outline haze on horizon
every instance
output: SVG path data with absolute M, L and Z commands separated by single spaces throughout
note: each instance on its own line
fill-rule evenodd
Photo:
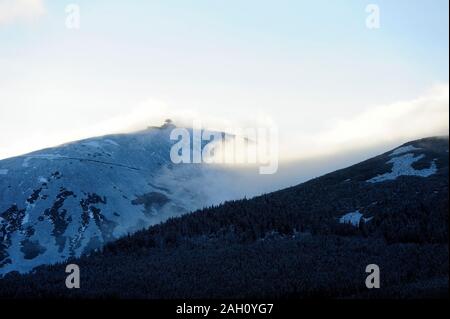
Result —
M 127 132 L 161 124 L 166 117 L 188 126 L 192 119 L 201 120 L 210 128 L 277 126 L 280 134 L 280 155 L 282 159 L 325 157 L 336 153 L 361 151 L 362 156 L 372 154 L 367 150 L 434 135 L 448 135 L 449 100 L 448 51 L 448 1 L 401 0 L 393 1 L 293 1 L 198 1 L 188 4 L 180 0 L 164 1 L 74 1 L 80 7 L 80 29 L 71 29 L 66 26 L 68 2 L 37 0 L 0 0 L 0 159 L 79 139 L 111 133 Z M 366 25 L 368 3 L 376 3 L 380 10 L 380 29 L 370 29 Z

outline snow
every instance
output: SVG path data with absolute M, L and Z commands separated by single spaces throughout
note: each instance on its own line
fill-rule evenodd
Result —
M 367 180 L 367 182 L 374 183 L 382 182 L 390 180 L 394 180 L 401 176 L 411 176 L 428 177 L 436 173 L 437 171 L 435 160 L 432 161 L 429 168 L 418 170 L 414 169 L 411 165 L 425 157 L 425 155 L 413 156 L 415 155 L 410 153 L 397 157 L 393 158 L 386 163 L 389 164 L 393 164 L 392 171 L 375 177 L 371 179 Z
M 38 178 L 39 183 L 48 183 L 48 180 L 45 178 L 41 176 Z
M 345 224 L 350 224 L 356 227 L 358 227 L 362 217 L 365 222 L 366 222 L 370 221 L 373 217 L 368 218 L 364 218 L 362 214 L 357 210 L 358 211 L 348 213 L 342 216 L 339 220 L 340 223 Z
M 95 194 L 108 199 L 106 203 L 93 204 L 105 218 L 116 223 L 111 228 L 113 238 L 119 238 L 140 228 L 145 228 L 163 221 L 170 217 L 178 215 L 227 200 L 235 198 L 234 192 L 218 192 L 219 189 L 209 187 L 208 181 L 219 178 L 228 179 L 230 174 L 225 170 L 188 165 L 169 169 L 171 148 L 170 131 L 164 132 L 158 131 L 158 138 L 150 138 L 156 133 L 146 134 L 136 133 L 110 137 L 111 142 L 99 138 L 75 142 L 62 147 L 57 147 L 17 157 L 4 162 L 0 160 L 0 169 L 9 168 L 9 173 L 4 176 L 0 175 L 0 206 L 9 207 L 15 203 L 20 203 L 18 207 L 27 209 L 23 220 L 24 226 L 32 226 L 35 232 L 32 238 L 46 248 L 46 252 L 31 260 L 25 260 L 21 251 L 21 242 L 26 234 L 20 230 L 8 230 L 0 236 L 0 242 L 7 243 L 7 251 L 11 259 L 12 263 L 0 268 L 0 275 L 15 270 L 22 272 L 28 271 L 39 265 L 64 261 L 65 256 L 72 254 L 79 255 L 87 248 L 90 240 L 97 236 L 103 242 L 101 223 L 107 221 L 95 221 L 93 210 L 89 209 L 89 223 L 85 224 L 83 218 L 84 209 L 79 201 L 88 199 L 89 194 Z M 66 245 L 63 251 L 59 252 L 59 248 L 52 233 L 54 226 L 48 219 L 40 220 L 46 209 L 51 209 L 63 188 L 74 193 L 78 197 L 68 196 L 61 208 L 65 210 L 68 224 L 63 236 L 75 245 Z M 151 211 L 158 212 L 158 216 L 148 216 L 143 205 L 132 205 L 135 194 L 140 196 L 152 192 L 164 193 L 170 201 L 162 207 Z M 87 147 L 83 148 L 81 144 L 96 141 L 89 144 L 110 150 L 119 150 L 112 153 L 109 162 L 116 164 L 106 170 L 100 164 L 76 159 L 85 159 Z M 48 182 L 41 196 L 32 204 L 25 202 L 30 193 L 42 187 L 46 177 Z M 141 167 L 143 171 L 125 170 L 121 166 Z M 48 177 L 57 172 L 66 177 L 61 179 Z M 9 185 L 14 185 L 13 191 L 7 191 Z M 120 212 L 120 216 L 114 215 L 116 211 Z M 156 190 L 150 183 L 160 188 Z M 31 167 L 37 167 L 32 172 Z M 8 173 L 2 169 L 2 174 Z M 114 146 L 116 142 L 120 147 Z
M 84 145 L 96 148 L 100 148 L 100 143 L 97 141 L 88 141 L 90 142 L 86 142 L 82 144 Z
M 52 161 L 50 160 L 65 158 L 67 157 L 63 156 L 62 156 L 58 154 L 40 154 L 38 155 L 33 155 L 25 157 L 25 158 L 23 161 L 22 167 L 29 167 L 29 161 L 33 159 L 46 159 Z
M 421 148 L 417 148 L 412 145 L 407 145 L 409 146 L 403 146 L 396 149 L 388 156 L 395 156 L 399 155 L 413 151 L 421 150 L 419 149 Z
M 36 204 L 31 204 L 27 202 L 26 204 L 26 208 L 25 215 L 22 221 L 22 226 L 26 225 L 29 221 L 30 215 L 30 211 L 33 211 L 34 207 L 35 209 Z
M 0 169 L 0 175 L 7 175 L 8 173 L 8 169 Z
M 118 143 L 110 139 L 105 139 L 104 142 L 108 143 L 115 146 L 120 146 Z
M 27 212 L 24 217 L 22 221 L 22 226 L 23 226 L 29 222 L 29 213 Z M 28 212 L 28 209 L 27 210 Z

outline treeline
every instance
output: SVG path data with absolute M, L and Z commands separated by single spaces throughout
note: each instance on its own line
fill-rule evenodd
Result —
M 209 241 L 185 243 L 175 248 L 165 249 L 146 248 L 103 253 L 73 261 L 79 265 L 81 270 L 81 288 L 70 290 L 65 287 L 65 265 L 43 266 L 30 275 L 9 274 L 1 281 L 0 298 L 46 298 L 50 297 L 91 298 L 150 298 L 154 299 L 181 298 L 336 298 L 386 296 L 398 298 L 407 297 L 421 298 L 432 297 L 445 297 L 448 293 L 448 245 L 388 244 L 381 240 L 334 236 L 318 236 L 287 238 L 280 237 L 244 244 Z M 367 289 L 364 283 L 366 278 L 365 267 L 374 263 L 380 266 L 382 288 L 378 291 Z

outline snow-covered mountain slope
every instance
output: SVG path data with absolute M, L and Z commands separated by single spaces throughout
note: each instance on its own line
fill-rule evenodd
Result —
M 199 165 L 174 165 L 170 160 L 170 149 L 174 142 L 169 139 L 173 124 L 166 124 L 160 128 L 152 128 L 132 134 L 114 135 L 84 140 L 0 161 L 0 275 L 14 270 L 25 272 L 41 264 L 57 262 L 99 247 L 105 243 L 119 237 L 211 203 L 211 199 L 199 187 L 204 181 L 205 176 L 212 173 L 212 169 Z

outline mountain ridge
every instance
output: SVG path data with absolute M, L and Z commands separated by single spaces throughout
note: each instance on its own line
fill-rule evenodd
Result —
M 406 298 L 419 295 L 426 297 L 448 295 L 448 246 L 448 138 L 427 138 L 406 143 L 390 151 L 344 169 L 329 173 L 296 186 L 248 199 L 231 201 L 175 218 L 110 243 L 97 251 L 70 261 L 79 264 L 84 274 L 84 290 L 70 292 L 56 285 L 64 277 L 63 264 L 39 267 L 26 276 L 6 275 L 0 284 L 13 285 L 20 297 L 37 290 L 42 296 L 87 297 L 111 296 L 129 298 L 215 298 L 276 296 L 281 297 L 309 297 L 313 296 L 344 297 L 390 296 L 395 291 Z M 377 262 L 382 270 L 384 290 L 368 292 L 364 285 L 365 265 Z M 25 280 L 33 289 L 20 288 Z M 118 287 L 110 282 L 111 277 L 121 283 Z M 123 287 L 134 287 L 131 292 Z M 12 290 L 2 292 L 7 296 Z M 377 181 L 369 182 L 378 175 Z
M 215 170 L 199 165 L 174 165 L 170 158 L 170 150 L 175 141 L 170 140 L 170 132 L 175 126 L 167 121 L 163 126 L 127 134 L 115 134 L 81 140 L 7 159 L 0 161 L 0 274 L 15 270 L 26 272 L 39 265 L 66 259 L 70 256 L 78 256 L 107 242 L 175 215 L 180 215 L 202 206 L 209 202 L 207 192 L 198 189 L 189 191 Z M 178 184 L 185 184 L 181 189 Z

